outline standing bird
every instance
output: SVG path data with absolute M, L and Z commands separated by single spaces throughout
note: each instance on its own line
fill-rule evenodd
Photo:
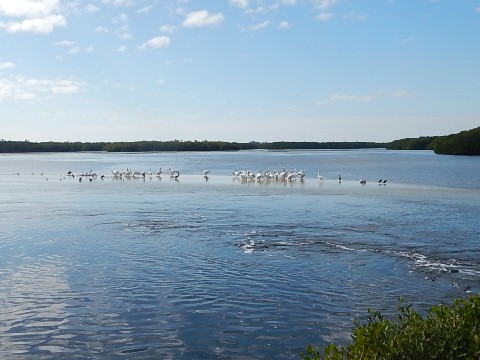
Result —
M 341 182 L 342 181 L 341 176 L 339 173 L 338 178 L 339 182 Z
M 206 180 L 208 180 L 208 176 L 210 172 L 210 170 L 205 170 L 204 169 L 203 176 Z

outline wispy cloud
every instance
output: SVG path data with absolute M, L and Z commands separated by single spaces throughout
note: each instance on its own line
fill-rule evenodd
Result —
M 140 50 L 145 50 L 149 48 L 162 48 L 168 46 L 170 43 L 170 37 L 160 36 L 151 39 L 147 41 L 141 45 L 139 47 Z
M 18 76 L 8 79 L 0 79 L 0 100 L 10 99 L 19 100 L 25 100 L 36 99 L 43 95 L 48 95 L 71 94 L 78 93 L 83 85 L 81 82 L 69 79 L 57 79 L 53 80 L 49 79 L 38 79 L 34 78 L 30 79 L 23 76 Z
M 131 0 L 102 0 L 102 3 L 116 6 L 120 7 L 125 6 L 131 6 L 135 3 Z
M 246 14 L 262 15 L 271 13 L 275 12 L 279 9 L 279 5 L 277 4 L 272 4 L 268 6 L 261 5 L 254 9 L 250 9 L 244 12 L 248 13 Z
M 116 35 L 123 40 L 128 40 L 132 38 L 132 36 L 129 29 L 128 22 L 128 15 L 125 13 L 123 13 L 118 16 L 119 17 L 112 22 L 117 25 L 118 25 L 118 27 L 115 31 Z
M 170 34 L 174 32 L 176 30 L 176 26 L 172 25 L 164 25 L 160 27 L 160 31 L 166 33 L 170 33 Z
M 475 8 L 475 12 L 478 13 L 480 13 L 480 6 L 479 6 Z
M 314 2 L 314 6 L 318 9 L 322 10 L 326 10 L 330 8 L 331 8 L 337 4 L 338 0 L 315 0 Z
M 375 98 L 371 96 L 360 96 L 356 95 L 340 94 L 332 94 L 328 99 L 324 100 L 317 101 L 315 104 L 318 106 L 322 106 L 325 105 L 332 103 L 343 102 L 359 102 L 366 103 L 375 100 Z
M 334 14 L 330 12 L 321 12 L 321 13 L 317 15 L 316 19 L 320 21 L 327 21 L 333 18 Z
M 90 13 L 94 13 L 100 10 L 101 9 L 97 6 L 93 4 L 90 3 L 85 6 L 85 10 Z
M 2 62 L 4 63 L 0 63 L 0 70 L 5 69 L 10 69 L 15 68 L 15 64 L 12 62 Z
M 409 95 L 410 94 L 406 91 L 402 90 L 398 90 L 393 93 L 394 98 L 395 97 L 404 97 Z
M 253 31 L 257 31 L 262 29 L 266 27 L 270 24 L 270 21 L 265 21 L 261 23 L 259 23 L 250 27 L 250 30 Z
M 92 52 L 94 47 L 90 47 L 82 48 L 80 45 L 73 41 L 67 40 L 61 40 L 63 41 L 56 42 L 54 45 L 68 48 L 68 53 L 71 54 L 77 54 L 82 52 L 87 53 Z
M 60 13 L 59 0 L 0 0 L 0 14 L 9 17 L 16 19 L 14 21 L 0 22 L 0 27 L 11 33 L 24 32 L 32 32 L 42 34 L 47 34 L 52 32 L 55 27 L 66 26 L 66 17 Z
M 278 26 L 281 29 L 288 29 L 293 27 L 293 25 L 287 21 L 281 21 Z
M 191 12 L 187 15 L 187 18 L 183 21 L 182 25 L 186 27 L 202 27 L 206 26 L 215 25 L 223 21 L 224 17 L 222 13 L 211 14 L 206 10 L 197 11 Z
M 116 52 L 121 52 L 119 53 L 126 52 L 128 49 L 128 47 L 124 45 L 119 47 L 113 50 Z
M 149 12 L 153 9 L 153 5 L 148 5 L 150 6 L 146 6 L 136 11 L 136 12 L 140 14 L 144 13 L 148 13 Z
M 247 8 L 249 4 L 249 0 L 230 0 L 229 3 L 230 4 L 234 6 L 237 6 L 243 9 L 245 9 Z
M 0 13 L 7 16 L 14 17 L 39 18 L 45 17 L 56 11 L 59 7 L 59 0 L 0 0 Z
M 368 19 L 368 15 L 362 14 L 358 14 L 351 12 L 350 12 L 346 14 L 342 17 L 345 20 L 360 21 L 364 21 Z
M 97 26 L 94 31 L 96 32 L 103 33 L 108 33 L 110 32 L 109 29 L 106 28 L 101 26 Z

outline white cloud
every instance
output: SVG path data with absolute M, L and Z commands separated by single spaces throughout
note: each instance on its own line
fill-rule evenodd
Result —
M 404 97 L 409 95 L 410 94 L 406 91 L 402 90 L 399 90 L 395 91 L 393 95 L 395 96 L 393 97 Z
M 6 29 L 9 33 L 26 32 L 31 32 L 45 34 L 51 33 L 56 26 L 66 26 L 66 17 L 58 13 L 59 7 L 59 0 L 0 0 L 0 14 L 17 19 L 9 22 L 4 22 L 0 23 L 0 28 Z
M 289 5 L 291 6 L 296 5 L 297 1 L 298 0 L 284 0 L 281 2 L 285 5 Z
M 79 92 L 83 84 L 75 80 L 67 79 L 54 80 L 46 79 L 29 79 L 22 76 L 18 76 L 13 78 L 0 80 L 0 100 L 5 100 L 9 99 L 18 100 L 27 100 L 39 98 L 42 94 L 58 95 L 59 94 L 71 94 Z
M 124 45 L 122 46 L 121 46 L 118 48 L 114 49 L 115 52 L 126 52 L 128 49 L 128 47 Z
M 131 0 L 102 0 L 102 3 L 110 5 L 119 6 L 130 6 L 134 4 L 135 3 Z
M 59 0 L 0 0 L 0 14 L 12 17 L 17 17 L 38 18 L 45 17 L 49 15 L 55 11 L 59 6 Z
M 243 9 L 247 8 L 249 4 L 249 0 L 231 0 L 228 2 L 232 5 L 237 6 Z
M 99 7 L 94 5 L 90 3 L 86 5 L 85 8 L 87 12 L 94 13 L 100 10 L 100 8 Z
M 245 11 L 246 13 L 251 14 L 262 15 L 274 12 L 278 10 L 279 8 L 278 4 L 271 4 L 273 5 L 265 6 L 260 6 L 255 9 Z
M 325 100 L 321 100 L 316 102 L 316 105 L 320 106 L 325 105 L 330 103 L 343 102 L 361 102 L 366 103 L 375 100 L 375 98 L 371 96 L 359 96 L 355 95 L 339 94 L 334 94 L 329 97 L 329 98 Z
M 132 36 L 129 29 L 128 22 L 128 16 L 126 13 L 122 13 L 112 22 L 115 24 L 119 26 L 115 31 L 116 35 L 123 40 L 128 40 L 132 38 Z
M 32 32 L 42 34 L 48 34 L 52 32 L 55 27 L 60 26 L 66 26 L 66 18 L 61 15 L 50 15 L 43 18 L 30 19 L 26 19 L 20 22 L 12 22 L 0 24 L 0 28 L 1 27 L 5 28 L 8 32 L 12 33 L 23 32 Z
M 69 48 L 68 53 L 71 54 L 76 54 L 82 52 L 89 53 L 93 51 L 93 47 L 89 47 L 82 49 L 76 42 L 68 40 L 61 40 L 63 41 L 56 42 L 55 45 Z
M 345 14 L 343 17 L 344 20 L 363 21 L 365 21 L 368 17 L 368 15 L 364 15 L 356 14 L 352 12 Z
M 476 7 L 475 10 L 476 13 L 480 13 L 480 6 L 478 7 Z
M 136 12 L 140 14 L 144 13 L 148 13 L 149 12 L 153 9 L 153 5 L 148 5 L 150 6 L 146 6 L 136 11 Z
M 147 41 L 140 46 L 139 47 L 140 50 L 145 50 L 149 48 L 160 48 L 168 46 L 170 42 L 170 37 L 160 36 L 151 39 Z
M 69 47 L 74 46 L 77 44 L 73 41 L 68 40 L 65 40 L 57 42 L 56 41 L 55 45 Z
M 109 29 L 106 28 L 101 26 L 97 26 L 94 31 L 96 32 L 105 33 L 109 33 Z
M 278 27 L 281 29 L 288 29 L 294 26 L 287 21 L 283 21 L 279 23 Z
M 176 27 L 172 25 L 164 25 L 160 27 L 160 31 L 166 33 L 173 33 L 175 31 Z
M 335 6 L 338 1 L 339 0 L 315 0 L 314 3 L 314 4 L 317 9 L 324 10 L 328 9 L 334 6 Z
M 255 25 L 250 28 L 253 31 L 257 31 L 266 27 L 271 23 L 269 21 L 265 21 L 261 23 Z
M 0 70 L 4 69 L 8 69 L 15 68 L 15 64 L 12 62 L 2 62 L 4 63 L 0 63 Z
M 69 94 L 76 93 L 80 90 L 80 86 L 77 82 L 70 80 L 58 80 L 54 81 L 49 84 L 50 88 L 50 91 L 54 94 Z
M 200 27 L 218 24 L 224 20 L 223 14 L 219 13 L 215 14 L 209 14 L 209 12 L 205 10 L 201 10 L 199 11 L 195 11 L 188 14 L 186 19 L 183 21 L 182 25 L 186 27 Z
M 327 12 L 321 12 L 316 18 L 317 20 L 322 21 L 327 21 L 333 18 L 333 13 Z

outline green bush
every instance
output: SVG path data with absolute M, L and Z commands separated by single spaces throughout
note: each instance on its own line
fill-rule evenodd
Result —
M 397 320 L 389 320 L 385 318 L 378 312 L 369 311 L 368 321 L 362 324 L 356 321 L 352 336 L 353 341 L 345 347 L 338 346 L 331 344 L 323 350 L 323 358 L 318 350 L 310 346 L 300 355 L 303 360 L 312 360 L 329 359 L 333 360 L 348 359 L 480 359 L 480 295 L 470 296 L 466 299 L 457 299 L 451 306 L 439 305 L 430 308 L 425 317 L 415 310 L 401 302 L 397 310 Z

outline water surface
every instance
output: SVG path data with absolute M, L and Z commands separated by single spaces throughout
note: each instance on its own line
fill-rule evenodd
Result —
M 480 290 L 480 260 L 478 220 L 480 216 L 480 158 L 439 156 L 429 152 L 399 152 L 378 150 L 358 151 L 330 151 L 110 154 L 102 153 L 1 155 L 0 160 L 0 332 L 0 357 L 21 359 L 84 358 L 139 359 L 296 359 L 309 342 L 320 346 L 348 341 L 354 318 L 366 319 L 368 307 L 392 314 L 401 296 L 421 310 Z M 231 177 L 231 170 L 283 169 L 305 170 L 305 182 L 241 182 Z M 125 180 L 111 178 L 111 171 L 129 169 L 155 172 L 160 167 L 180 170 L 179 182 L 165 175 Z M 92 170 L 108 176 L 103 180 L 77 177 Z M 207 182 L 201 174 L 207 168 L 212 172 Z M 357 183 L 361 177 L 368 179 L 366 186 Z M 388 179 L 387 185 L 378 185 L 378 179 Z M 65 176 L 69 170 L 78 175 L 74 178 Z M 320 171 L 324 181 L 316 179 Z

